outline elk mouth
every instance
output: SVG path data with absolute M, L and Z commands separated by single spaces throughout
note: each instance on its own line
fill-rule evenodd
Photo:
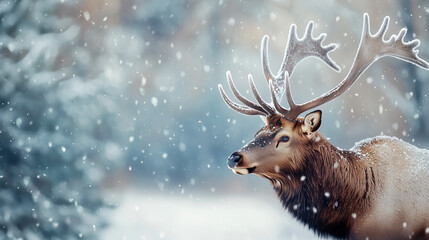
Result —
M 232 171 L 236 174 L 241 175 L 245 175 L 253 173 L 256 168 L 256 166 L 248 168 L 231 168 Z

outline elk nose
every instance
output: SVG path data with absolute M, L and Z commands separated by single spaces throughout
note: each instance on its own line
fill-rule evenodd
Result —
M 242 155 L 237 152 L 235 152 L 230 156 L 229 157 L 227 161 L 227 164 L 229 168 L 234 168 L 237 164 L 241 162 L 242 158 Z

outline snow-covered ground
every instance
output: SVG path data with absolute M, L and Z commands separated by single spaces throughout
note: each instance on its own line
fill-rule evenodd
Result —
M 307 227 L 299 223 L 283 210 L 277 199 L 268 197 L 260 197 L 252 195 L 240 195 L 202 194 L 194 193 L 190 195 L 171 195 L 159 193 L 142 193 L 130 191 L 120 193 L 122 200 L 118 208 L 112 210 L 107 217 L 110 224 L 101 234 L 101 239 L 129 240 L 134 239 L 142 240 L 161 239 L 185 240 L 198 239 L 212 240 L 229 239 L 268 239 L 272 240 L 281 239 L 318 239 Z

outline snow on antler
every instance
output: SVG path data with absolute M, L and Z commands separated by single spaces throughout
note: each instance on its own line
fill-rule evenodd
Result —
M 392 35 L 390 39 L 386 41 L 383 39 L 388 27 L 389 17 L 385 17 L 380 28 L 376 34 L 372 35 L 369 28 L 369 16 L 365 13 L 361 40 L 358 49 L 354 62 L 346 78 L 335 87 L 317 98 L 303 104 L 298 105 L 283 115 L 294 120 L 301 113 L 307 110 L 314 108 L 332 100 L 341 95 L 351 87 L 352 85 L 365 70 L 373 63 L 377 60 L 383 57 L 388 56 L 394 57 L 398 59 L 410 62 L 425 69 L 429 69 L 429 64 L 418 56 L 417 57 L 418 51 L 414 49 L 419 45 L 419 40 L 415 39 L 407 43 L 402 42 L 406 32 L 405 28 L 401 29 L 398 35 Z
M 251 115 L 273 116 L 277 112 L 281 114 L 286 118 L 294 120 L 303 112 L 321 105 L 334 99 L 347 91 L 363 72 L 373 63 L 382 57 L 389 56 L 412 63 L 425 69 L 429 69 L 429 64 L 418 56 L 418 50 L 416 50 L 420 43 L 417 39 L 404 43 L 404 37 L 406 33 L 406 28 L 401 29 L 397 35 L 393 35 L 386 41 L 384 37 L 388 27 L 389 17 L 385 17 L 381 26 L 375 35 L 371 34 L 369 25 L 370 23 L 368 14 L 364 13 L 364 17 L 362 35 L 358 50 L 351 68 L 344 80 L 339 83 L 336 87 L 316 98 L 303 104 L 296 104 L 293 99 L 290 88 L 289 76 L 291 76 L 296 65 L 302 60 L 307 57 L 312 56 L 318 57 L 335 70 L 341 70 L 329 56 L 328 53 L 336 48 L 335 43 L 323 47 L 322 43 L 327 34 L 322 34 L 315 38 L 312 36 L 313 26 L 313 22 L 309 23 L 303 38 L 299 39 L 296 33 L 296 26 L 293 24 L 290 29 L 289 38 L 282 64 L 277 76 L 273 75 L 269 67 L 267 50 L 268 42 L 268 36 L 263 36 L 261 50 L 262 62 L 264 73 L 268 83 L 274 108 L 262 99 L 255 87 L 251 75 L 249 75 L 249 79 L 252 92 L 260 106 L 250 101 L 245 98 L 236 90 L 229 72 L 227 73 L 227 77 L 234 95 L 247 106 L 242 106 L 232 102 L 226 95 L 221 85 L 219 83 L 219 89 L 223 98 L 228 105 L 235 110 L 244 114 Z M 280 104 L 283 93 L 285 93 L 289 105 L 289 109 L 283 108 Z
M 285 73 L 287 72 L 289 76 L 291 76 L 295 67 L 299 62 L 307 57 L 313 56 L 319 58 L 336 71 L 340 71 L 339 66 L 329 57 L 328 53 L 336 49 L 336 44 L 330 44 L 324 47 L 322 43 L 326 37 L 325 33 L 320 34 L 317 38 L 313 38 L 313 30 L 314 24 L 311 20 L 308 24 L 304 35 L 301 39 L 297 37 L 296 25 L 292 24 L 290 28 L 288 41 L 283 60 L 277 76 L 273 75 L 269 67 L 267 50 L 269 37 L 266 34 L 263 38 L 261 45 L 261 52 L 263 69 L 267 81 L 272 80 L 277 98 L 281 101 L 285 88 Z
M 275 114 L 279 109 L 286 110 L 285 108 L 280 108 L 277 99 L 281 99 L 285 90 L 289 85 L 288 78 L 285 78 L 286 73 L 289 77 L 293 72 L 295 65 L 305 58 L 311 56 L 318 57 L 335 70 L 339 71 L 340 69 L 332 59 L 328 56 L 328 53 L 336 48 L 336 44 L 330 44 L 326 46 L 322 45 L 323 40 L 327 37 L 325 33 L 320 34 L 317 38 L 313 38 L 313 29 L 314 23 L 310 21 L 307 26 L 305 34 L 302 38 L 297 38 L 296 25 L 294 24 L 290 27 L 288 43 L 285 52 L 281 67 L 276 77 L 273 75 L 269 67 L 267 50 L 269 37 L 265 35 L 262 40 L 261 45 L 261 50 L 262 64 L 265 76 L 268 82 L 272 81 L 275 97 L 272 98 L 275 105 L 275 109 L 263 100 L 260 96 L 254 85 L 253 80 L 251 75 L 249 75 L 249 80 L 252 92 L 259 104 L 259 106 L 255 103 L 250 101 L 240 94 L 233 83 L 231 75 L 229 71 L 227 73 L 227 77 L 231 90 L 236 98 L 245 105 L 245 106 L 232 102 L 227 96 L 220 84 L 218 87 L 221 95 L 229 107 L 241 113 L 248 115 L 256 115 L 269 116 Z M 290 89 L 286 89 L 289 105 L 294 106 L 293 101 L 291 98 Z

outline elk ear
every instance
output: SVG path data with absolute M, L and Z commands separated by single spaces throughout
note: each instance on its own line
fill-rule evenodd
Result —
M 321 124 L 321 121 L 322 111 L 318 110 L 315 111 L 310 113 L 306 115 L 304 119 L 304 123 L 302 126 L 302 131 L 305 133 L 310 134 L 316 131 L 317 131 Z

